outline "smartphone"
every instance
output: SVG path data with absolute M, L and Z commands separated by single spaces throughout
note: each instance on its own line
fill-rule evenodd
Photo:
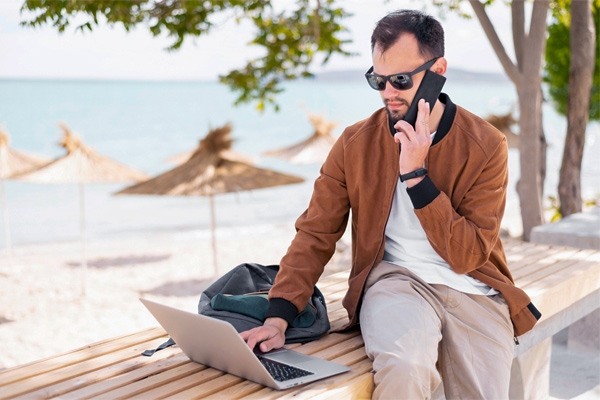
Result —
M 426 70 L 424 77 L 415 95 L 414 99 L 405 116 L 404 120 L 410 123 L 414 127 L 416 122 L 418 110 L 418 103 L 421 98 L 424 98 L 429 104 L 431 110 L 436 102 L 446 81 L 445 77 L 430 70 Z

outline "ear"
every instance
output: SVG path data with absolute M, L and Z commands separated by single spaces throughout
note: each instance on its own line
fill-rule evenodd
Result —
M 432 68 L 432 71 L 440 75 L 445 75 L 447 68 L 447 61 L 444 57 L 440 57 L 435 63 Z

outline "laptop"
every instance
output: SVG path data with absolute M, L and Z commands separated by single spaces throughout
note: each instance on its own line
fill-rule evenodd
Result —
M 187 356 L 193 361 L 252 381 L 278 390 L 282 390 L 349 371 L 350 367 L 283 348 L 265 353 L 251 350 L 232 325 L 222 320 L 182 310 L 140 298 L 144 305 Z

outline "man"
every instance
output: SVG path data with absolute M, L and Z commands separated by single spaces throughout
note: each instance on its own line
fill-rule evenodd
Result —
M 332 149 L 316 181 L 309 206 L 296 222 L 297 234 L 281 262 L 280 271 L 270 294 L 270 305 L 264 325 L 241 334 L 251 348 L 258 344 L 263 352 L 283 346 L 285 330 L 298 311 L 303 309 L 316 283 L 352 215 L 352 263 L 348 291 L 343 302 L 349 317 L 348 328 L 360 323 L 367 353 L 373 361 L 376 398 L 429 398 L 442 382 L 446 398 L 507 398 L 514 347 L 513 338 L 531 329 L 540 316 L 527 295 L 513 284 L 499 235 L 505 205 L 508 176 L 506 138 L 486 122 L 456 105 L 443 93 L 434 105 L 414 97 L 427 68 L 443 76 L 448 64 L 444 56 L 444 32 L 438 21 L 420 11 L 402 10 L 387 15 L 378 22 L 371 39 L 373 67 L 366 75 L 369 84 L 381 94 L 385 107 L 345 130 Z M 403 120 L 410 104 L 418 100 L 418 115 L 415 127 Z

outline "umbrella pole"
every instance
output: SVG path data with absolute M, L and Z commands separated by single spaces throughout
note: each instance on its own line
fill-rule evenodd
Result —
M 85 225 L 84 188 L 83 182 L 79 181 L 80 203 L 80 224 L 81 236 L 82 258 L 81 264 L 82 270 L 81 292 L 82 296 L 86 295 L 87 264 L 86 251 L 86 227 Z
M 218 267 L 217 254 L 215 224 L 215 219 L 214 200 L 214 196 L 211 194 L 209 197 L 210 202 L 211 218 L 212 245 L 213 256 L 214 272 L 214 277 L 218 276 Z
M 7 210 L 7 205 L 5 193 L 4 183 L 4 179 L 0 179 L 0 194 L 3 213 L 5 233 L 5 240 L 7 255 L 10 257 L 12 253 L 11 248 L 10 232 L 9 223 L 9 218 Z

